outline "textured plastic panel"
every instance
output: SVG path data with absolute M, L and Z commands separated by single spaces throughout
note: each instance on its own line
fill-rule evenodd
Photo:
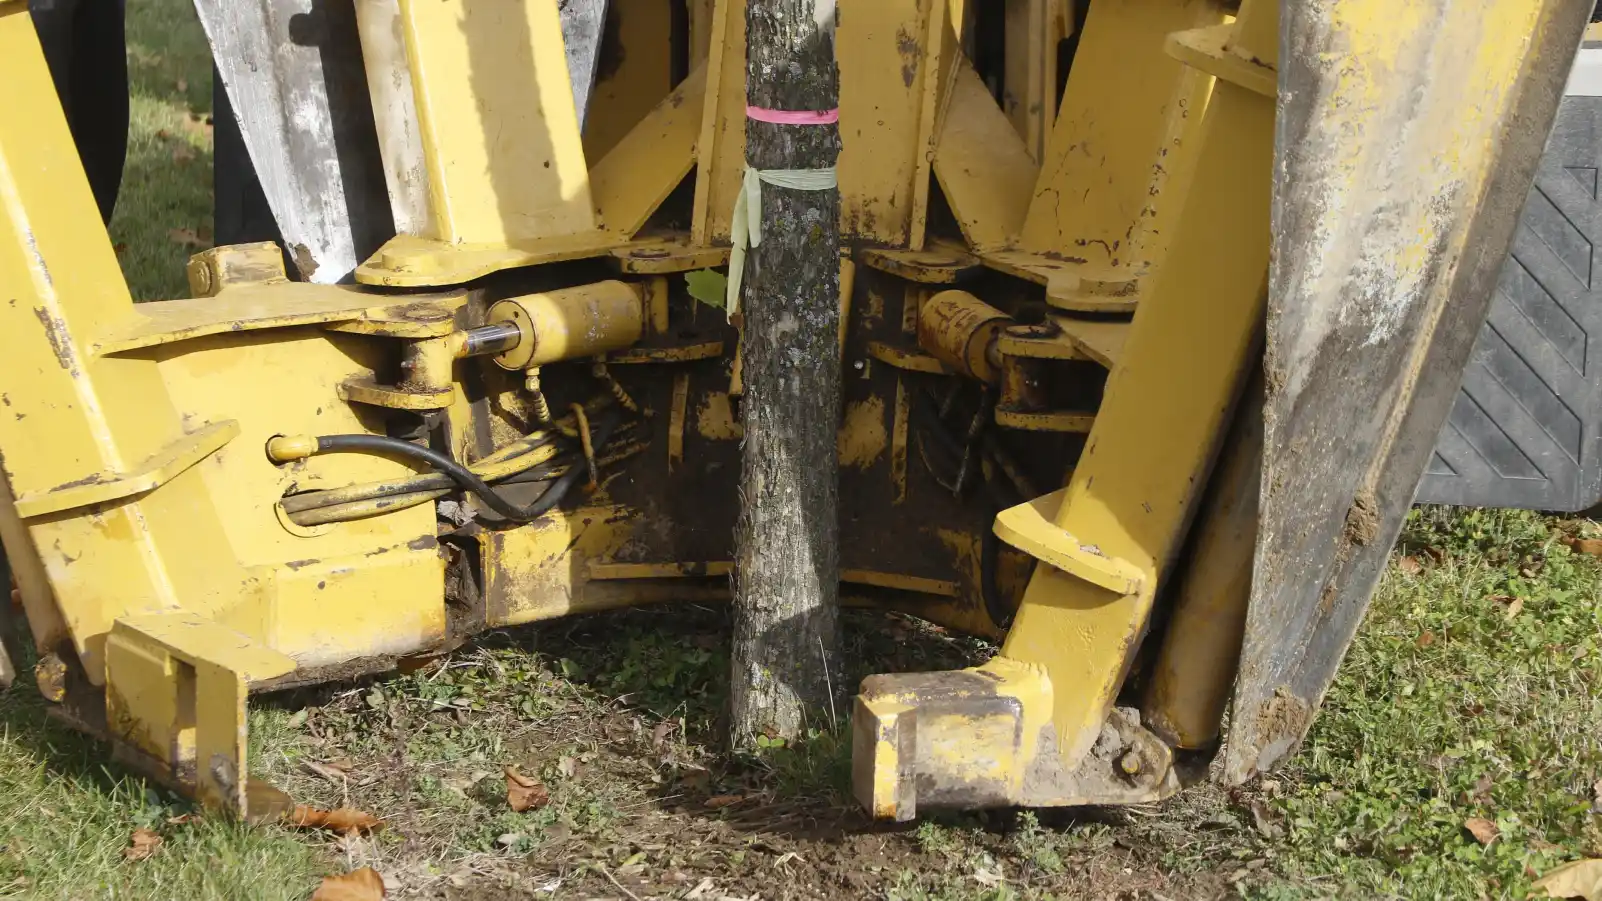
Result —
M 1596 249 L 1602 237 L 1602 204 L 1598 198 L 1598 172 L 1602 165 L 1602 96 L 1566 96 L 1562 104 L 1486 322 L 1464 376 L 1463 385 L 1416 495 L 1419 502 L 1575 511 L 1595 506 L 1602 496 L 1602 351 L 1590 353 L 1602 334 L 1602 287 Z

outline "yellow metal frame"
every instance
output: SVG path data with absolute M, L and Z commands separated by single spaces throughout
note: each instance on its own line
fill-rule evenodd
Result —
M 0 5 L 0 47 L 16 97 L 0 113 L 0 279 L 12 292 L 2 340 L 8 378 L 0 424 L 5 476 L 12 495 L 0 532 L 21 583 L 46 673 L 80 668 L 83 680 L 105 696 L 68 696 L 74 714 L 166 780 L 238 810 L 244 804 L 243 696 L 250 683 L 295 669 L 342 663 L 356 656 L 417 651 L 444 638 L 443 575 L 431 510 L 414 509 L 311 536 L 291 534 L 271 512 L 288 486 L 340 485 L 410 472 L 381 457 L 327 459 L 280 471 L 259 450 L 276 430 L 366 432 L 369 426 L 335 392 L 343 379 L 373 374 L 380 361 L 372 336 L 329 334 L 327 326 L 354 323 L 415 334 L 448 323 L 460 300 L 411 297 L 395 304 L 345 289 L 288 283 L 277 270 L 212 259 L 202 264 L 216 283 L 213 298 L 133 306 L 105 231 L 83 226 L 98 217 L 24 3 Z
M 373 98 L 402 231 L 356 271 L 364 287 L 465 286 L 427 294 L 290 283 L 275 244 L 212 248 L 189 263 L 193 298 L 132 305 L 86 185 L 23 3 L 0 3 L 0 51 L 15 101 L 0 111 L 0 278 L 16 299 L 0 309 L 0 448 L 4 448 L 0 528 L 42 656 L 40 688 L 131 763 L 220 807 L 249 806 L 245 706 L 248 692 L 383 667 L 480 630 L 654 601 L 726 598 L 729 549 L 674 531 L 736 503 L 695 465 L 738 459 L 739 338 L 723 315 L 686 298 L 680 273 L 726 265 L 730 218 L 745 163 L 745 0 L 691 0 L 688 72 L 675 86 L 668 3 L 629 12 L 618 31 L 625 57 L 596 87 L 592 130 L 580 137 L 554 4 L 396 0 L 398 31 L 366 20 L 361 37 L 383 82 Z M 856 701 L 854 789 L 875 816 L 905 819 L 928 807 L 1140 803 L 1178 791 L 1175 748 L 1211 748 L 1233 669 L 1252 546 L 1256 434 L 1229 419 L 1257 349 L 1269 256 L 1278 4 L 1245 0 L 1233 22 L 1215 0 L 1096 0 L 1057 108 L 1056 45 L 1071 28 L 1064 0 L 1006 0 L 1001 102 L 962 49 L 973 8 L 961 0 L 852 0 L 839 22 L 842 230 L 854 252 L 841 258 L 843 392 L 839 452 L 849 524 L 870 547 L 841 573 L 848 601 L 904 611 L 993 637 L 1014 617 L 1000 656 L 970 671 L 870 677 Z M 583 498 L 525 525 L 485 523 L 455 530 L 436 489 L 373 498 L 367 489 L 411 480 L 414 470 L 384 456 L 318 453 L 317 434 L 388 434 L 418 427 L 486 480 L 557 459 L 557 445 L 510 456 L 549 429 L 577 435 L 603 474 Z M 1118 702 L 1160 592 L 1176 611 L 1140 712 Z M 594 447 L 587 413 L 558 420 L 580 387 L 630 414 L 625 437 Z M 464 359 L 467 328 L 513 323 L 522 339 L 494 359 Z M 958 416 L 972 421 L 950 486 L 927 451 Z M 354 515 L 299 518 L 287 496 L 326 490 Z M 1027 499 L 994 516 L 971 496 L 972 473 Z M 693 177 L 685 233 L 659 232 L 662 206 Z M 1195 560 L 1176 568 L 1191 521 L 1201 522 Z M 447 590 L 470 593 L 469 613 L 447 616 Z M 930 213 L 937 184 L 960 235 Z M 534 273 L 499 273 L 577 259 L 596 262 Z M 1030 466 L 1017 466 L 1005 445 L 1028 447 Z
M 1199 121 L 1191 147 L 1195 179 L 1179 205 L 1168 253 L 1135 314 L 1080 460 L 1065 491 L 1006 512 L 996 521 L 997 534 L 1040 559 L 999 657 L 975 671 L 869 679 L 857 701 L 855 764 L 859 800 L 878 816 L 907 819 L 922 805 L 1127 803 L 1131 797 L 1157 798 L 1178 788 L 1167 746 L 1113 704 L 1223 434 L 1226 414 L 1241 383 L 1263 307 L 1269 248 L 1269 191 L 1273 142 L 1274 104 L 1250 88 L 1221 80 Z M 1278 6 L 1272 0 L 1246 0 L 1224 51 L 1273 65 Z M 991 694 L 1013 699 L 998 707 Z

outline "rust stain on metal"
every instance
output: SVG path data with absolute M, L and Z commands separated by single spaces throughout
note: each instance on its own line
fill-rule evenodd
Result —
M 921 48 L 915 37 L 903 27 L 897 30 L 897 49 L 903 60 L 901 71 L 904 87 L 911 88 L 917 76 L 920 58 L 922 54 Z
M 107 476 L 101 473 L 96 473 L 84 477 L 66 482 L 56 486 L 49 490 L 53 492 L 89 485 L 98 484 L 108 480 Z
M 853 402 L 848 405 L 837 439 L 837 449 L 840 467 L 866 468 L 876 463 L 883 455 L 888 443 L 888 437 L 885 425 L 885 403 L 879 396 L 875 395 L 861 401 Z
M 53 316 L 44 306 L 34 308 L 35 314 L 43 326 L 48 341 L 62 369 L 70 371 L 73 367 L 73 355 L 65 324 L 59 317 Z

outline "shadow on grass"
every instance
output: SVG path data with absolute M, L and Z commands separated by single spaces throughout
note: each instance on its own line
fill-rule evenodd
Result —
M 44 766 L 56 778 L 77 787 L 108 796 L 129 793 L 163 799 L 163 803 L 186 806 L 173 792 L 112 761 L 110 744 L 79 731 L 66 722 L 50 714 L 51 704 L 40 695 L 34 683 L 33 668 L 38 659 L 24 623 L 0 620 L 0 628 L 8 631 L 7 643 L 17 667 L 17 680 L 10 688 L 0 692 L 0 735 L 4 736 L 6 747 L 0 754 L 0 768 L 19 766 Z M 26 757 L 25 761 L 6 759 L 13 748 Z

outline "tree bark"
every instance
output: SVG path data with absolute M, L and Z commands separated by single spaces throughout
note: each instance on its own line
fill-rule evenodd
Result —
M 840 402 L 839 315 L 839 191 L 787 190 L 763 183 L 761 241 L 747 256 L 743 300 L 744 445 L 740 482 L 741 514 L 736 528 L 731 703 L 731 745 L 749 749 L 759 736 L 793 738 L 834 721 L 833 691 L 838 687 L 838 504 L 836 439 Z M 832 110 L 837 106 L 838 86 L 832 35 L 833 0 L 750 0 L 747 6 L 748 102 L 755 107 L 779 110 Z M 776 124 L 747 120 L 746 161 L 754 170 L 819 169 L 834 166 L 840 146 L 838 126 Z M 820 28 L 815 7 L 826 7 L 827 29 Z

